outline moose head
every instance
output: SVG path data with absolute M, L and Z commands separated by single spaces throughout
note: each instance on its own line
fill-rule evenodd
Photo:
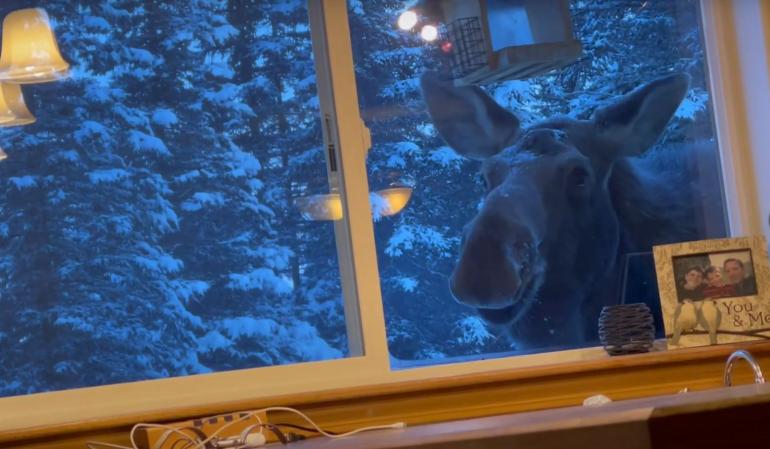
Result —
M 598 109 L 589 120 L 551 118 L 524 130 L 515 115 L 502 107 L 477 86 L 455 87 L 452 82 L 428 71 L 422 78 L 421 85 L 428 111 L 440 135 L 458 154 L 482 162 L 481 171 L 486 184 L 486 192 L 477 214 L 464 228 L 460 253 L 449 282 L 452 295 L 461 303 L 476 308 L 481 316 L 491 323 L 510 326 L 512 334 L 520 348 L 580 346 L 595 337 L 596 322 L 601 307 L 617 301 L 613 294 L 619 255 L 625 242 L 630 240 L 626 214 L 646 183 L 634 176 L 629 160 L 642 155 L 655 144 L 686 94 L 689 86 L 689 76 L 676 74 L 650 82 Z

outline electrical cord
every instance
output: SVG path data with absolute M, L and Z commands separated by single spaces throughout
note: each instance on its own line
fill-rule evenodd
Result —
M 275 423 L 274 425 L 278 427 L 283 427 L 310 432 L 318 433 L 316 429 L 308 427 L 293 424 L 287 423 Z M 330 431 L 327 430 L 327 433 L 334 435 L 338 435 L 338 433 Z
M 405 428 L 406 424 L 402 422 L 384 425 L 367 426 L 343 433 L 338 433 L 324 430 L 303 412 L 293 408 L 276 406 L 255 410 L 231 413 L 213 416 L 205 419 L 222 418 L 236 414 L 240 417 L 224 425 L 208 436 L 198 429 L 187 427 L 181 429 L 161 424 L 145 423 L 138 423 L 133 426 L 129 434 L 130 446 L 125 446 L 109 443 L 90 441 L 86 443 L 88 449 L 106 448 L 121 449 L 139 449 L 136 443 L 135 435 L 138 430 L 156 428 L 166 430 L 154 445 L 152 449 L 163 449 L 163 445 L 171 435 L 177 435 L 181 439 L 174 442 L 168 449 L 176 449 L 176 445 L 182 440 L 185 444 L 178 449 L 205 449 L 216 448 L 219 435 L 232 426 L 253 417 L 257 418 L 260 423 L 248 427 L 242 431 L 237 440 L 227 439 L 229 444 L 235 442 L 241 446 L 227 446 L 233 449 L 250 449 L 264 445 L 263 429 L 268 429 L 284 444 L 304 438 L 300 435 L 291 433 L 287 436 L 279 428 L 284 427 L 311 432 L 315 432 L 332 439 L 343 438 L 367 431 Z M 263 423 L 258 414 L 279 411 L 289 412 L 297 415 L 307 422 L 312 427 L 306 427 L 288 423 L 278 424 Z M 191 430 L 196 433 L 197 439 L 183 432 L 183 430 Z M 254 429 L 259 429 L 260 437 L 250 437 Z

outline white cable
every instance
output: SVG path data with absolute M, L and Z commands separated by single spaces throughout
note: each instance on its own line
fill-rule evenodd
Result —
M 147 423 L 138 423 L 133 426 L 130 432 L 129 437 L 132 449 L 138 449 L 135 439 L 135 432 L 142 428 L 153 428 L 164 429 L 168 432 L 164 433 L 158 441 L 162 444 L 172 433 L 178 434 L 182 439 L 192 443 L 197 444 L 198 442 L 177 428 L 168 425 Z M 160 446 L 157 442 L 154 448 Z
M 158 441 L 162 444 L 172 434 L 176 434 L 186 441 L 185 449 L 205 449 L 206 445 L 227 429 L 233 425 L 253 417 L 257 418 L 259 424 L 250 426 L 240 433 L 242 437 L 244 433 L 248 434 L 254 427 L 260 426 L 260 435 L 264 430 L 264 424 L 258 415 L 272 411 L 281 411 L 293 413 L 299 416 L 312 426 L 318 433 L 332 439 L 347 437 L 366 431 L 393 429 L 401 429 L 406 427 L 404 421 L 386 425 L 367 426 L 340 434 L 331 434 L 323 429 L 304 413 L 294 408 L 276 406 L 255 410 L 230 413 L 204 418 L 209 419 L 235 415 L 242 415 L 237 419 L 226 424 L 203 440 L 194 439 L 180 429 L 168 425 L 147 423 L 138 423 L 133 426 L 129 435 L 131 447 L 108 443 L 94 442 L 89 441 L 86 444 L 89 449 L 94 449 L 94 445 L 119 449 L 139 449 L 135 440 L 135 434 L 137 430 L 151 428 L 165 429 L 166 431 Z M 154 449 L 162 449 L 157 442 Z
M 119 449 L 136 449 L 135 447 L 133 448 L 116 444 L 99 442 L 95 441 L 87 441 L 85 446 L 89 449 L 96 449 L 96 447 L 107 447 Z
M 321 434 L 329 438 L 340 438 L 349 436 L 366 431 L 393 429 L 401 429 L 406 427 L 405 422 L 397 422 L 392 424 L 384 425 L 369 426 L 360 428 L 341 434 L 331 434 L 325 431 L 306 415 L 302 412 L 296 409 L 288 407 L 269 407 L 262 410 L 266 412 L 273 411 L 286 411 L 294 413 L 300 416 L 310 424 Z
M 173 427 L 165 425 L 145 423 L 137 423 L 132 429 L 130 435 L 130 439 L 133 449 L 138 449 L 134 436 L 137 429 L 144 428 L 161 428 L 171 432 L 180 434 L 182 438 L 193 444 L 192 449 L 205 449 L 206 444 L 208 443 L 228 428 L 235 424 L 245 420 L 263 411 L 257 409 L 256 411 L 246 412 L 235 412 L 238 414 L 245 413 L 245 415 L 240 417 L 237 419 L 226 424 L 218 429 L 204 440 L 200 441 L 193 440 L 190 436 Z M 207 419 L 218 418 L 234 414 L 224 414 L 206 418 Z M 262 423 L 261 419 L 256 415 L 258 422 Z M 153 449 L 161 449 L 156 442 L 156 447 Z

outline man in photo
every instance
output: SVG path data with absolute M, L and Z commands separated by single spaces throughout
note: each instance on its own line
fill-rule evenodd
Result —
M 714 266 L 709 266 L 705 271 L 705 276 L 707 285 L 703 290 L 704 297 L 712 299 L 737 296 L 735 286 L 731 284 L 725 284 L 720 269 Z
M 744 264 L 741 260 L 734 258 L 730 258 L 724 261 L 724 270 L 730 284 L 734 286 L 736 292 L 736 296 L 749 296 L 757 294 L 756 282 L 753 275 L 747 276 L 745 269 Z

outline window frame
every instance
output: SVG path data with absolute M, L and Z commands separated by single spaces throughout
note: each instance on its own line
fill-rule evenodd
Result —
M 365 391 L 387 391 L 405 384 L 408 391 L 420 391 L 420 386 L 448 388 L 455 384 L 471 388 L 475 383 L 499 377 L 546 388 L 548 378 L 572 375 L 581 378 L 606 375 L 607 370 L 621 373 L 631 389 L 635 369 L 647 373 L 657 365 L 666 370 L 676 369 L 684 361 L 713 360 L 724 355 L 730 346 L 690 349 L 610 359 L 600 347 L 399 370 L 390 369 L 372 221 L 369 208 L 366 156 L 369 138 L 359 113 L 346 4 L 345 0 L 308 0 L 322 114 L 330 114 L 336 121 L 326 142 L 333 142 L 340 166 L 339 186 L 346 220 L 336 225 L 349 337 L 353 356 L 345 359 L 267 367 L 0 398 L 0 443 L 23 436 L 30 437 L 68 431 L 86 423 L 98 427 L 194 415 L 212 409 L 230 410 L 249 407 L 267 400 L 278 406 L 282 398 L 296 402 L 298 397 L 332 398 L 334 391 L 345 390 L 351 399 Z M 770 51 L 770 6 L 761 1 L 700 0 L 718 142 L 721 156 L 731 235 L 762 233 L 763 226 L 759 213 L 759 196 L 754 164 L 761 149 L 758 138 L 764 132 L 761 117 L 750 121 L 749 111 L 754 111 L 755 86 L 745 83 L 749 76 L 746 66 L 758 51 Z M 540 404 L 560 404 L 559 391 L 539 390 L 544 396 Z M 753 3 L 761 10 L 760 17 L 753 17 L 736 4 Z M 764 36 L 761 50 L 745 41 L 746 36 Z M 770 343 L 750 344 L 763 353 L 770 353 Z M 650 380 L 665 385 L 666 379 Z

